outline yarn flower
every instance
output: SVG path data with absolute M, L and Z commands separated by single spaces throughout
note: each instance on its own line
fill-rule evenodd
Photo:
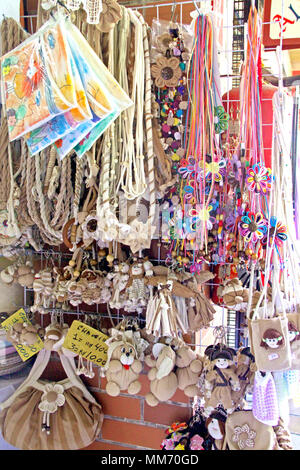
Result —
M 190 441 L 190 450 L 204 450 L 203 446 L 202 445 L 204 441 L 204 439 L 200 436 L 197 434 L 192 437 Z
M 174 42 L 172 36 L 168 33 L 164 33 L 157 37 L 157 45 L 160 52 L 165 53 L 166 53 L 167 50 L 170 49 L 170 43 Z
M 271 190 L 271 170 L 259 164 L 255 164 L 247 169 L 247 175 L 246 182 L 249 190 L 258 194 L 264 195 L 269 191 Z
M 273 238 L 274 240 L 274 244 L 276 248 L 280 248 L 283 244 L 283 242 L 287 240 L 287 228 L 286 226 L 281 223 L 283 222 L 278 221 L 276 217 L 272 216 L 269 223 L 270 227 L 269 234 L 269 245 L 271 246 L 273 242 Z M 262 242 L 263 246 L 267 244 L 268 236 L 267 232 L 263 238 Z
M 210 212 L 213 210 L 213 205 L 208 205 L 210 206 L 199 208 L 201 207 L 196 207 L 196 209 L 192 209 L 189 211 L 189 215 L 192 216 L 192 224 L 196 224 L 195 225 L 198 230 L 203 224 L 205 224 L 207 229 L 210 230 L 212 229 L 213 225 L 216 221 L 216 219 L 215 218 L 211 216 Z
M 267 231 L 267 222 L 264 218 L 262 214 L 258 212 L 256 214 L 249 211 L 241 218 L 240 229 L 240 233 L 244 238 L 246 243 L 251 242 L 255 243 L 263 238 Z
M 214 174 L 214 178 L 215 182 L 222 182 L 225 175 L 226 169 L 226 160 L 224 159 L 220 159 L 219 161 L 215 161 L 210 163 L 205 163 L 205 170 L 206 174 L 205 176 L 207 180 L 211 180 Z
M 51 413 L 55 413 L 57 410 L 57 408 L 63 406 L 65 402 L 65 397 L 63 393 L 65 388 L 59 384 L 46 384 L 44 388 L 44 392 L 41 398 L 41 401 L 38 406 L 39 410 L 44 412 Z
M 250 429 L 249 425 L 247 424 L 242 425 L 244 426 L 236 426 L 234 429 L 234 433 L 232 437 L 232 441 L 237 443 L 239 448 L 239 449 L 243 450 L 247 447 L 252 448 L 250 447 L 254 447 L 255 442 L 256 432 Z
M 170 439 L 164 439 L 161 444 L 161 448 L 165 450 L 173 450 L 175 445 L 174 441 L 171 437 Z
M 229 114 L 225 112 L 224 107 L 222 106 L 216 106 L 214 110 L 214 117 L 215 131 L 218 135 L 219 134 L 228 129 Z
M 161 56 L 159 56 L 156 61 L 156 63 L 152 65 L 151 69 L 152 75 L 155 79 L 155 84 L 158 88 L 169 87 L 176 87 L 178 84 L 178 82 L 182 75 L 182 72 L 179 66 L 180 62 L 177 58 L 173 57 L 169 58 Z
M 178 172 L 183 179 L 185 179 L 189 177 L 193 177 L 195 174 L 195 161 L 192 157 L 188 157 L 188 159 L 181 159 L 180 162 L 178 169 Z

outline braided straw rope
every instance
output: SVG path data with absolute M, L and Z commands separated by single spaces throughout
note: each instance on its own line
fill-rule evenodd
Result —
M 149 240 L 148 246 L 144 248 L 150 248 L 152 236 L 152 227 L 154 222 L 156 207 L 156 189 L 155 184 L 154 161 L 153 139 L 152 122 L 152 108 L 151 77 L 150 60 L 149 45 L 147 29 L 147 25 L 141 13 L 136 11 L 135 14 L 137 15 L 143 26 L 143 39 L 145 63 L 145 113 L 147 158 L 148 172 L 147 176 L 148 180 L 148 185 L 150 196 L 150 205 L 148 218 Z
M 3 107 L 4 112 L 1 119 L 0 140 L 0 162 L 1 180 L 0 185 L 1 189 L 0 196 L 0 208 L 9 210 L 9 217 L 10 221 L 18 233 L 19 231 L 16 222 L 13 204 L 14 178 L 12 157 L 8 135 L 8 127 L 4 105 Z M 1 42 L 1 53 L 3 55 L 16 47 L 29 36 L 13 18 L 4 18 L 1 24 L 0 32 Z M 0 245 L 5 246 L 15 243 L 18 237 L 7 237 L 0 236 Z

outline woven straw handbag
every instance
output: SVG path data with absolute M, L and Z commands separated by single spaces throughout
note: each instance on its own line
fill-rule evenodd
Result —
M 249 334 L 252 353 L 254 353 L 257 369 L 265 372 L 270 371 L 287 370 L 291 368 L 291 350 L 288 332 L 288 320 L 284 306 L 280 296 L 279 289 L 274 286 L 273 290 L 276 294 L 273 293 L 273 303 L 278 298 L 280 299 L 282 312 L 275 314 L 274 303 L 271 309 L 273 314 L 261 312 L 264 308 L 260 309 L 259 306 L 264 294 L 263 292 L 251 318 L 248 317 Z
M 291 370 L 300 370 L 300 314 L 299 310 L 295 313 L 287 313 L 288 325 L 288 333 L 291 351 Z
M 272 426 L 259 422 L 254 416 L 251 410 L 247 411 L 240 411 L 232 413 L 226 420 L 225 429 L 225 437 L 223 445 L 223 449 L 236 450 L 277 450 L 278 447 L 276 435 Z
M 84 448 L 93 442 L 99 434 L 104 417 L 101 406 L 95 400 L 75 372 L 75 364 L 74 359 L 61 355 L 60 360 L 67 375 L 66 379 L 56 383 L 39 380 L 48 363 L 51 355 L 51 351 L 41 350 L 27 378 L 9 399 L 0 405 L 1 409 L 0 416 L 0 428 L 4 439 L 16 448 L 23 450 L 72 450 Z

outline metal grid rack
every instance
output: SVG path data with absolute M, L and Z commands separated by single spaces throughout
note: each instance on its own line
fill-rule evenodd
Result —
M 228 92 L 231 88 L 239 85 L 239 72 L 240 64 L 244 57 L 244 40 L 245 26 L 251 2 L 248 0 L 244 1 L 240 0 L 225 0 L 225 3 L 229 2 L 233 2 L 233 18 L 229 17 L 230 8 L 225 8 L 225 16 L 224 35 L 226 39 L 227 48 L 218 51 L 225 58 L 230 58 L 226 72 L 221 75 L 221 81 L 227 91 L 227 97 L 224 101 L 232 102 L 237 100 L 230 100 Z M 212 1 L 206 0 L 199 2 L 188 0 L 177 1 L 167 0 L 164 2 L 149 0 L 133 1 L 125 1 L 119 0 L 119 4 L 139 10 L 142 13 L 146 20 L 151 13 L 156 20 L 165 19 L 170 19 L 175 7 L 177 12 L 177 22 L 182 25 L 184 20 L 186 9 L 193 10 L 196 3 L 209 6 Z M 227 332 L 227 344 L 232 347 L 237 347 L 241 344 L 245 345 L 246 341 L 243 335 L 244 325 L 244 320 L 243 315 L 234 311 L 230 311 L 226 312 L 223 305 L 221 316 L 221 323 Z M 82 311 L 78 307 L 69 311 L 64 311 L 64 315 L 75 315 L 79 318 L 85 315 L 96 315 L 100 313 L 100 309 L 98 305 L 91 311 Z M 34 33 L 37 16 L 37 14 L 26 14 L 23 16 L 28 33 Z M 119 311 L 110 314 L 106 312 L 101 312 L 101 317 L 109 319 L 111 316 L 117 322 L 123 318 Z M 30 301 L 32 297 L 32 290 L 25 289 L 24 294 L 24 307 L 29 310 Z M 203 331 L 197 336 L 193 345 L 200 347 L 206 346 L 203 342 Z M 69 256 L 67 253 L 51 252 L 52 256 L 57 257 L 59 263 Z M 163 261 L 160 245 L 157 250 L 157 256 L 150 260 L 158 264 Z M 49 252 L 42 251 L 35 254 L 40 257 L 41 263 L 45 263 Z M 206 283 L 213 288 L 214 283 Z M 144 319 L 140 316 L 139 320 L 143 323 Z M 267 80 L 268 74 L 262 74 Z M 231 37 L 231 48 L 228 47 Z M 56 312 L 61 314 L 61 309 Z M 56 309 L 50 309 L 51 313 Z

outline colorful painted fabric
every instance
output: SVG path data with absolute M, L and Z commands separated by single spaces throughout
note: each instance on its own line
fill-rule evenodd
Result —
M 32 131 L 24 137 L 29 148 L 31 155 L 34 155 L 60 139 L 80 126 L 83 122 L 87 122 L 93 117 L 81 79 L 79 72 L 74 60 L 70 52 L 70 56 L 72 71 L 75 87 L 77 106 L 71 110 L 54 118 L 50 121 L 39 128 Z
M 133 104 L 130 99 L 90 46 L 78 29 L 70 22 L 66 20 L 66 28 L 68 41 L 85 90 L 90 107 L 93 115 L 92 119 L 81 125 L 62 139 L 56 142 L 57 151 L 61 158 L 74 149 L 79 157 L 87 151 L 124 109 Z
M 19 46 L 2 57 L 1 62 L 2 84 L 8 122 L 9 136 L 10 141 L 14 140 L 46 123 L 55 117 L 76 107 L 76 96 L 69 51 L 66 42 L 62 20 L 55 21 L 51 19 L 35 34 L 25 41 Z

